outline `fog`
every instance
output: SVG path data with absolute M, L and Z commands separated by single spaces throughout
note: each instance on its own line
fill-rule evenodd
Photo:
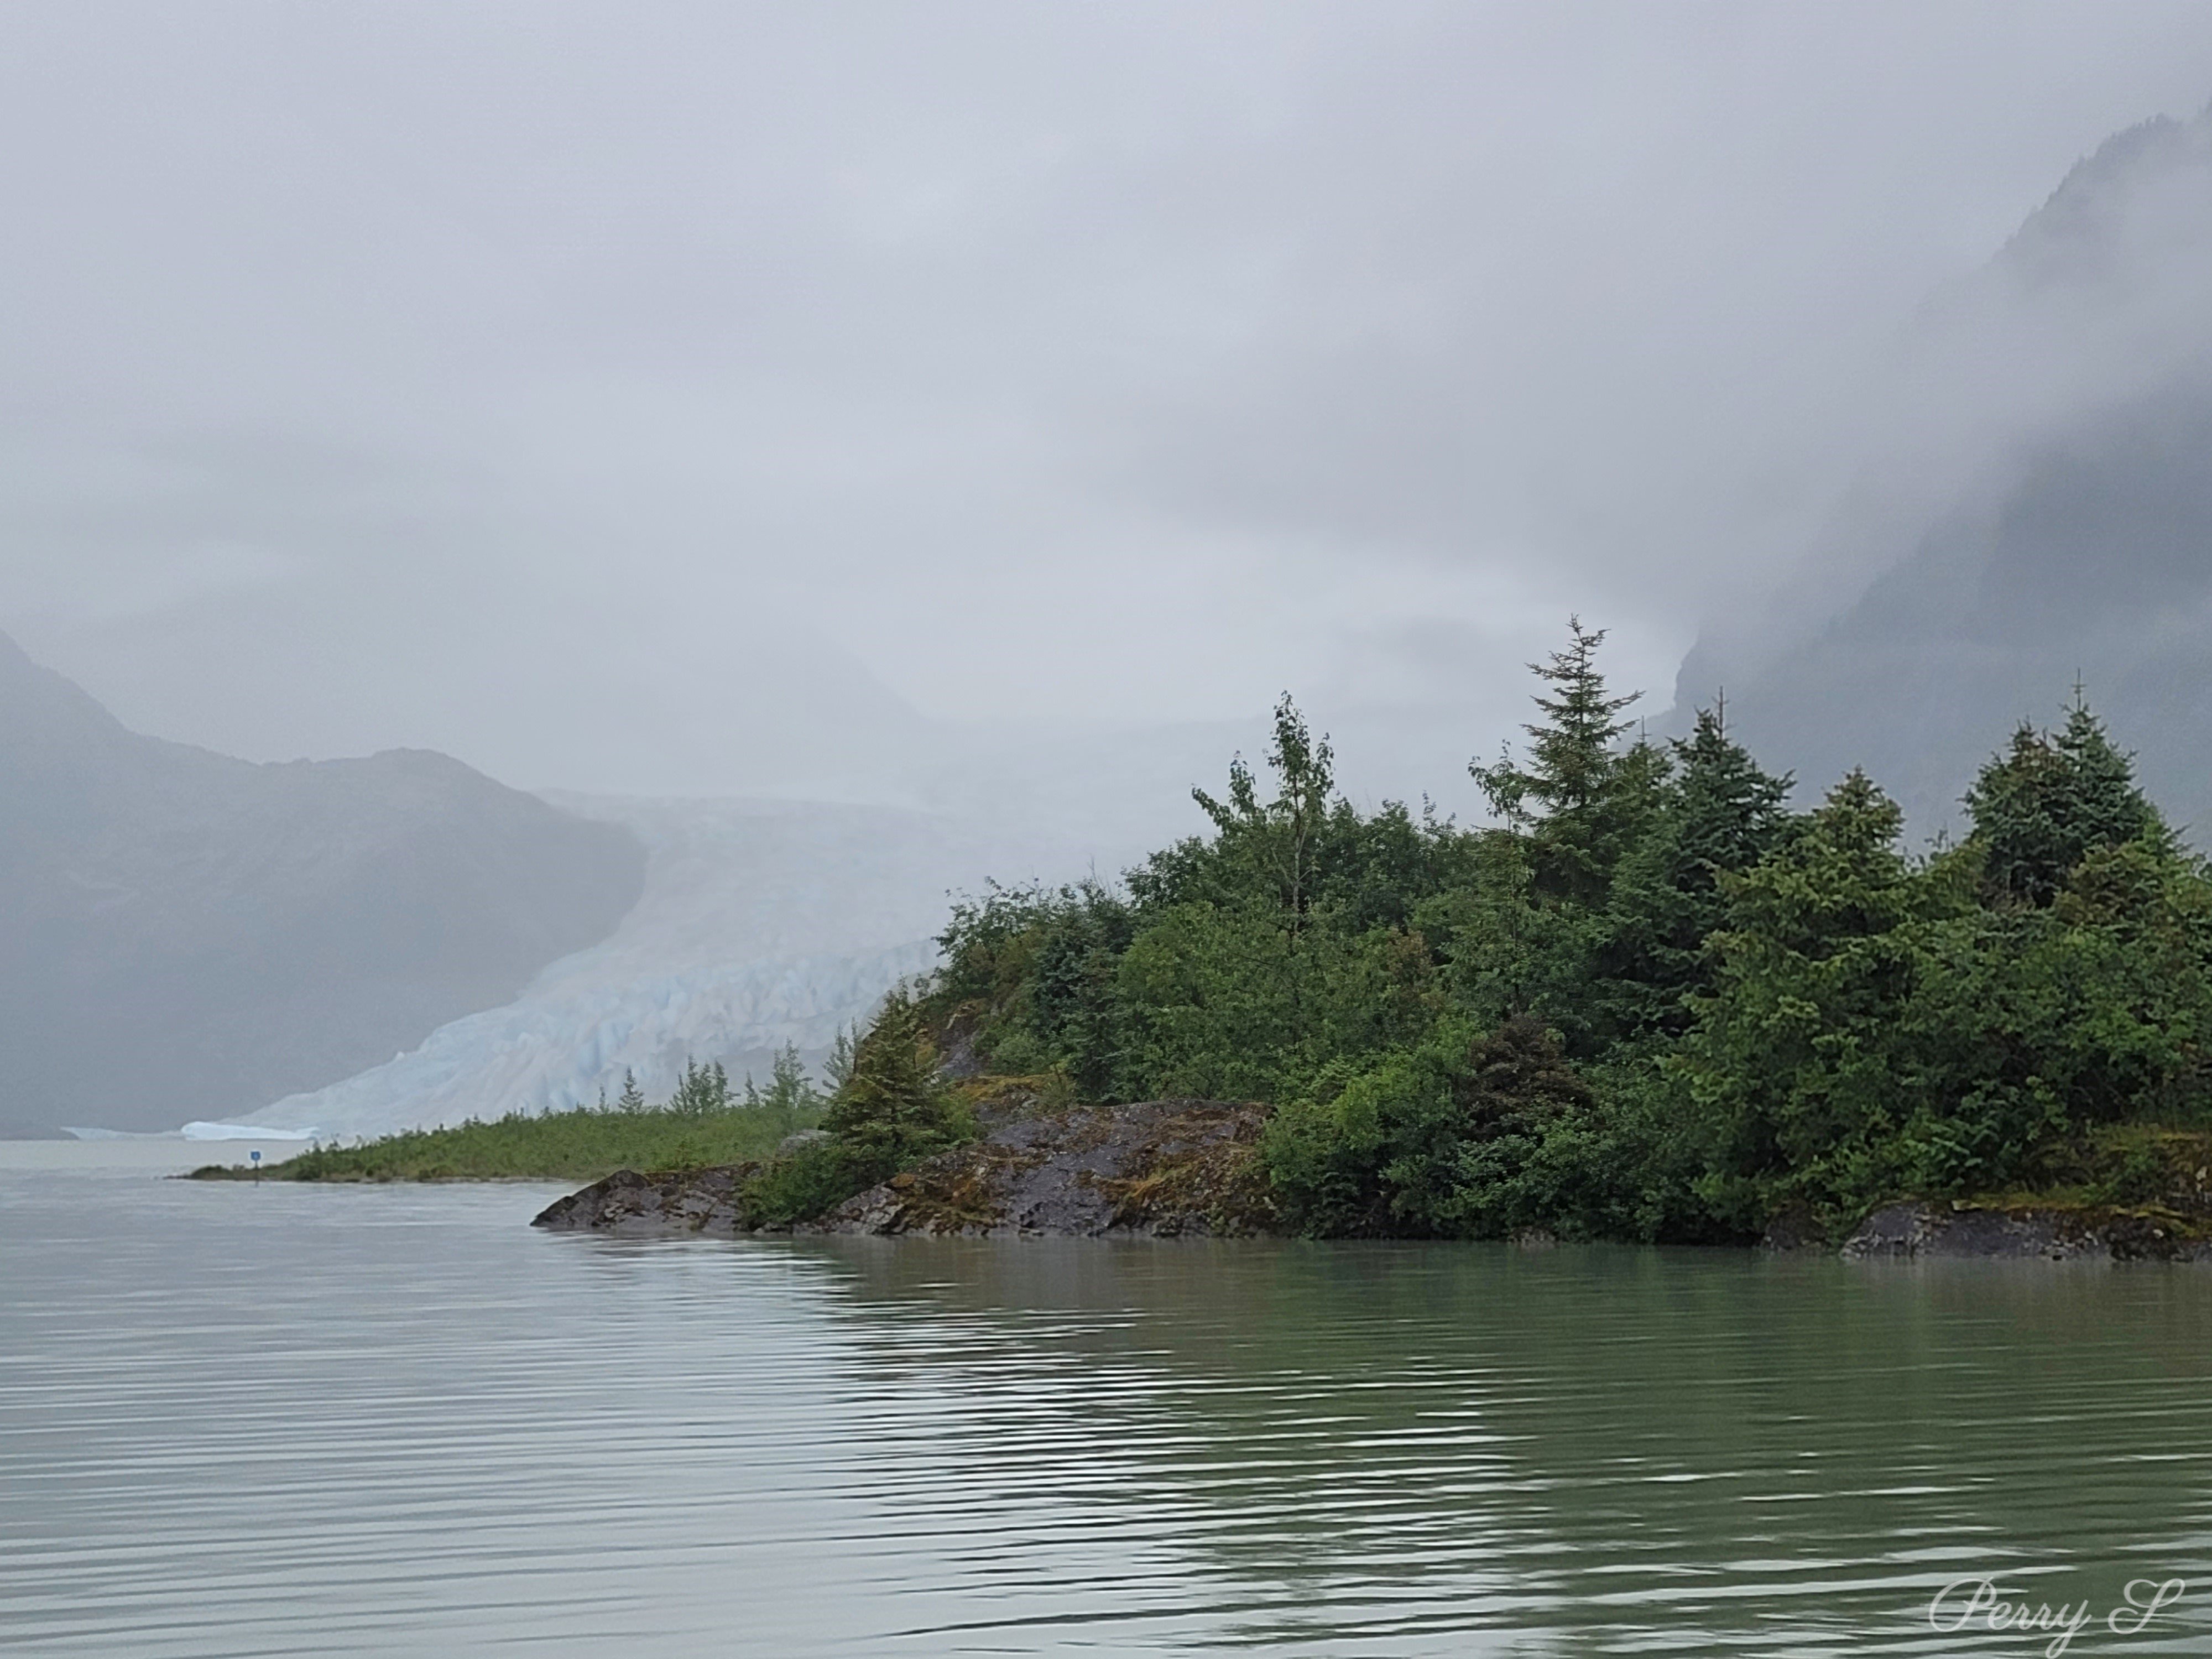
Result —
M 1986 376 L 1931 374 L 1911 344 L 2079 159 L 2113 131 L 2212 94 L 2212 27 L 2201 4 L 1304 6 L 1267 5 L 21 7 L 0 12 L 0 198 L 14 255 L 0 269 L 0 625 L 141 729 L 258 759 L 434 747 L 528 788 L 903 799 L 1118 754 L 1166 757 L 1127 785 L 1176 802 L 1289 687 L 1332 729 L 1358 789 L 1466 802 L 1465 757 L 1496 747 L 1569 611 L 1613 629 L 1614 672 L 1665 697 L 1698 632 L 1860 584 L 1883 544 L 1850 517 L 1907 457 L 1932 499 L 2020 406 L 2004 341 L 1980 345 Z

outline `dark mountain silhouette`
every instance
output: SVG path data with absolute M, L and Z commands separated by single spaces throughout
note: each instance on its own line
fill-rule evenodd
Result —
M 2021 719 L 2055 723 L 2079 676 L 2091 702 L 2138 757 L 2143 780 L 2175 818 L 2212 831 L 2212 112 L 2189 123 L 2161 118 L 2118 136 L 2079 165 L 1978 278 L 1933 304 L 1908 344 L 1917 385 L 1900 392 L 1899 418 L 1934 447 L 1971 457 L 1913 539 L 1891 550 L 1839 546 L 1836 556 L 1888 564 L 1838 616 L 1745 672 L 1722 650 L 1703 645 L 1686 659 L 1677 684 L 1678 708 L 1708 703 L 1725 684 L 1731 729 L 1772 765 L 1795 769 L 1805 787 L 1821 790 L 1852 765 L 1865 765 L 1927 830 L 1951 817 L 1974 769 Z
M 625 830 L 580 819 L 433 752 L 395 750 L 362 759 L 257 764 L 128 732 L 92 698 L 0 636 L 0 1133 L 39 1132 L 67 1123 L 149 1130 L 243 1112 L 387 1060 L 451 1018 L 508 1000 L 546 963 L 607 935 L 641 890 L 644 850 Z

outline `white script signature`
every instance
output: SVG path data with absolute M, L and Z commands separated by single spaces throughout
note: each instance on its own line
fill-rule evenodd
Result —
M 1983 1576 L 1953 1580 L 1931 1598 L 1927 1615 L 1929 1626 L 1940 1633 L 1959 1633 L 1973 1627 L 2031 1634 L 2052 1633 L 2043 1650 L 2047 1659 L 2059 1659 L 2081 1630 L 2097 1618 L 2096 1607 L 2087 1598 L 2077 1602 L 2036 1603 Z M 2187 1589 L 2184 1579 L 2135 1579 L 2123 1587 L 2123 1601 L 2105 1613 L 2103 1623 L 2115 1635 L 2139 1634 L 2158 1612 L 2179 1601 Z

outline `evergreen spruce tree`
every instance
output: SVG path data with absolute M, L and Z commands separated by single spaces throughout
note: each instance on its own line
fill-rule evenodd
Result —
M 1470 763 L 1468 769 L 1502 820 L 1530 839 L 1536 893 L 1586 906 L 1601 903 L 1615 866 L 1644 827 L 1669 768 L 1664 752 L 1641 740 L 1622 750 L 1617 743 L 1636 722 L 1623 714 L 1642 694 L 1612 695 L 1595 662 L 1606 631 L 1584 629 L 1577 617 L 1571 617 L 1569 645 L 1532 669 L 1550 689 L 1534 699 L 1545 720 L 1524 726 L 1530 741 L 1525 765 L 1504 750 L 1494 765 Z
M 675 1098 L 672 1099 L 671 1107 L 696 1115 L 708 1115 L 728 1109 L 732 1103 L 726 1069 L 720 1060 L 702 1064 L 687 1061 L 684 1077 Z
M 808 1076 L 795 1044 L 787 1043 L 775 1054 L 769 1087 L 763 1091 L 748 1074 L 744 1087 L 744 1104 L 747 1109 L 776 1113 L 789 1120 L 818 1109 L 822 1097 Z
M 1923 1100 L 1903 1033 L 1925 948 L 1923 923 L 1936 900 L 1900 849 L 1901 810 L 1861 771 L 1851 772 L 1782 848 L 1741 876 L 1723 878 L 1729 925 L 1709 939 L 1714 990 L 1692 1000 L 1693 1021 L 1666 1065 L 1690 1094 L 1707 1172 L 1698 1187 L 1717 1219 L 1753 1234 L 1785 1204 L 1802 1201 L 1821 1212 L 1881 1196 L 1879 1153 Z
M 2048 907 L 2063 887 L 2068 876 L 2090 853 L 2144 840 L 2163 851 L 2168 839 L 2157 811 L 2135 784 L 2130 757 L 2115 747 L 2078 693 L 2059 733 L 2042 733 L 2023 721 L 2004 751 L 1984 764 L 1965 798 L 1983 854 L 1984 890 L 1991 900 Z
M 647 1103 L 631 1070 L 626 1067 L 623 1088 L 616 1103 L 617 1110 L 630 1113 L 643 1112 L 647 1108 Z
M 903 990 L 892 993 L 867 1032 L 854 1047 L 850 1071 L 825 1115 L 823 1125 L 858 1169 L 880 1179 L 921 1157 L 959 1143 L 973 1132 L 969 1115 L 939 1073 L 937 1054 L 922 1025 L 920 1009 L 913 996 Z
M 1598 969 L 1609 1017 L 1603 1022 L 1615 1037 L 1633 1038 L 1650 1032 L 1677 1033 L 1687 1024 L 1685 995 L 1710 983 L 1705 942 L 1726 920 L 1728 900 L 1721 884 L 1723 876 L 1749 870 L 1782 842 L 1790 820 L 1784 805 L 1793 780 L 1765 773 L 1743 747 L 1729 738 L 1720 714 L 1700 709 L 1691 738 L 1674 743 L 1674 772 L 1648 832 L 1622 860 L 1611 895 Z
M 836 1033 L 830 1052 L 823 1063 L 823 1074 L 833 1095 L 842 1091 L 851 1077 L 859 1039 L 856 1022 L 853 1026 L 841 1027 Z

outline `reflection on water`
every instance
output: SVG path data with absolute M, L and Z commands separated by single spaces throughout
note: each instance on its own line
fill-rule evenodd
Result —
M 1947 1580 L 1989 1573 L 2034 1601 L 2116 1606 L 2130 1579 L 2185 1577 L 2192 1589 L 2140 1636 L 2085 1632 L 2071 1652 L 2204 1652 L 2212 1637 L 2212 1272 L 1997 1264 L 1891 1270 L 1724 1254 L 1479 1248 L 880 1241 L 656 1244 L 537 1235 L 524 1225 L 545 1189 L 257 1188 L 0 1173 L 0 1643 L 29 1653 L 228 1656 L 562 1650 L 673 1655 L 1266 1651 L 1322 1655 L 2041 1653 L 2049 1636 L 1929 1630 L 1927 1598 Z

